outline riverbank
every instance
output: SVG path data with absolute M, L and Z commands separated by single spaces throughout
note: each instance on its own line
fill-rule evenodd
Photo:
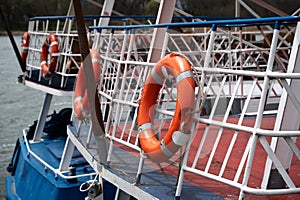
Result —
M 12 31 L 12 34 L 16 36 L 23 35 L 24 31 Z M 6 31 L 0 31 L 0 36 L 7 36 L 8 35 Z

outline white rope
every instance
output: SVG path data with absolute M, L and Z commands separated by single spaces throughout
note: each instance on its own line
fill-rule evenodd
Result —
M 98 176 L 98 175 L 97 173 L 94 179 L 95 180 L 89 180 L 81 184 L 79 189 L 81 193 L 82 192 L 85 192 L 91 189 L 93 185 L 95 185 L 96 180 Z M 85 189 L 83 189 L 83 185 L 84 186 L 87 185 L 89 186 Z

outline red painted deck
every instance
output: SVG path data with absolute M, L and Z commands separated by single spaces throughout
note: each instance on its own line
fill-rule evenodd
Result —
M 239 195 L 239 189 L 210 179 L 187 172 L 185 172 L 185 181 L 228 199 L 237 199 Z M 233 180 L 240 161 L 244 152 L 251 133 L 239 132 L 223 176 L 228 179 Z M 264 170 L 267 154 L 261 145 L 259 141 L 258 141 L 255 154 L 248 186 L 255 188 L 260 188 Z M 212 163 L 209 169 L 209 173 L 217 175 L 219 174 L 225 156 L 230 142 L 234 134 L 234 130 L 224 129 L 219 143 L 212 161 Z M 211 126 L 203 148 L 197 163 L 196 169 L 204 170 L 210 155 L 220 127 Z M 205 128 L 206 124 L 198 124 L 196 133 L 193 140 L 189 155 L 188 166 L 192 165 L 195 156 Z M 251 200 L 252 199 L 261 200 L 266 199 L 270 200 L 289 199 L 300 199 L 300 194 L 272 196 L 261 196 L 249 194 L 245 194 L 245 199 Z M 300 186 L 300 162 L 294 156 L 292 162 L 289 174 L 296 186 Z M 275 120 L 274 116 L 264 117 L 261 127 L 261 129 L 272 130 L 274 126 Z M 164 169 L 166 173 L 176 177 L 178 176 L 178 168 L 170 165 L 167 165 Z M 255 122 L 255 118 L 245 118 L 242 125 L 246 126 L 253 127 Z M 116 144 L 118 146 L 138 156 L 137 152 L 132 152 L 131 148 Z M 228 120 L 229 123 L 237 124 L 238 118 L 233 117 Z M 122 140 L 127 140 L 128 135 L 124 133 Z M 165 130 L 168 130 L 169 123 L 164 123 Z M 238 182 L 242 183 L 243 171 Z M 134 143 L 135 137 L 131 137 L 131 143 Z M 268 137 L 266 141 L 270 142 L 272 138 Z M 297 141 L 297 146 L 300 147 L 300 141 Z M 116 137 L 120 137 L 120 132 L 118 132 Z M 123 129 L 123 127 L 119 126 L 119 130 Z
M 201 176 L 195 176 L 195 174 L 186 172 L 185 177 L 185 181 L 186 181 L 199 186 L 202 188 L 224 197 L 224 198 L 237 199 L 239 195 L 239 189 L 227 185 Z M 238 136 L 224 174 L 224 177 L 230 179 L 234 178 L 238 165 L 246 147 L 250 134 L 240 131 Z M 254 158 L 249 185 L 251 187 L 260 187 L 264 171 L 265 161 L 266 163 L 267 154 L 259 142 L 258 143 Z M 234 133 L 234 130 L 225 129 L 222 136 L 211 165 L 209 172 L 217 175 L 219 172 L 228 147 Z M 213 143 L 217 136 L 219 129 L 218 127 L 210 127 L 209 132 L 209 138 L 207 138 L 203 150 L 205 152 L 200 154 L 200 158 L 197 163 L 197 168 L 204 170 L 208 159 L 211 152 Z M 189 167 L 193 161 L 192 159 L 196 154 L 197 150 L 205 128 L 205 124 L 198 124 L 198 128 L 191 147 L 188 165 Z M 300 161 L 295 158 L 294 155 L 289 173 L 296 186 L 300 186 Z M 261 196 L 246 194 L 246 199 L 254 199 L 258 200 L 267 199 L 271 200 L 284 199 L 300 199 L 300 194 L 273 196 Z M 269 130 L 273 129 L 275 121 L 275 117 L 267 117 L 263 119 L 261 128 Z M 253 127 L 255 122 L 255 118 L 244 119 L 243 125 Z M 170 167 L 166 169 L 171 175 L 177 176 L 177 169 Z M 230 118 L 228 122 L 237 124 L 238 118 Z M 300 142 L 298 139 L 297 146 L 300 147 Z M 268 142 L 270 142 L 271 138 L 267 138 Z M 239 183 L 244 175 L 242 174 Z

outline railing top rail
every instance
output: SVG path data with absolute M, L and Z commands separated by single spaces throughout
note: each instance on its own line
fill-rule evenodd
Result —
M 94 15 L 88 15 L 84 16 L 84 19 L 89 20 L 103 18 L 118 19 L 125 20 L 129 18 L 134 19 L 156 19 L 157 16 L 137 15 L 115 16 L 117 15 L 108 16 Z M 73 19 L 77 18 L 73 15 L 69 15 L 71 16 L 42 16 L 30 18 L 29 21 L 46 20 L 60 20 L 69 19 Z M 217 20 L 224 19 L 224 17 L 218 17 L 200 16 L 174 16 L 173 19 L 191 19 L 189 20 L 196 19 L 200 19 L 204 21 L 211 20 Z M 225 19 L 233 19 L 233 17 L 225 17 Z
M 179 27 L 183 28 L 202 27 L 236 27 L 256 26 L 263 25 L 282 24 L 296 22 L 300 21 L 300 16 L 285 16 L 283 17 L 277 17 L 255 18 L 238 19 L 216 20 L 207 21 L 195 22 L 190 22 L 168 23 L 162 24 L 144 25 L 140 25 L 118 26 L 91 26 L 90 25 L 89 30 L 96 30 L 101 31 L 101 29 L 125 29 L 129 30 L 136 29 L 159 28 L 174 28 Z
M 157 17 L 155 16 L 134 16 L 136 15 L 128 16 L 110 16 L 92 15 L 88 15 L 84 16 L 85 21 L 86 20 L 90 20 L 102 18 L 120 19 L 126 19 L 130 18 L 139 19 L 154 19 Z M 30 18 L 29 21 L 46 20 L 60 20 L 69 19 L 73 19 L 77 18 L 73 15 L 69 15 L 71 16 L 43 16 Z

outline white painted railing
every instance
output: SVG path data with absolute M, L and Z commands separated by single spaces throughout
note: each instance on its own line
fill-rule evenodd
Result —
M 273 139 L 280 138 L 288 144 L 288 154 L 294 154 L 298 163 L 300 157 L 299 144 L 294 140 L 300 136 L 298 126 L 292 129 L 282 129 L 278 126 L 284 121 L 273 113 L 286 112 L 282 99 L 284 95 L 293 106 L 291 111 L 299 115 L 299 100 L 296 89 L 290 85 L 292 81 L 296 84 L 300 77 L 296 64 L 300 59 L 297 53 L 299 40 L 291 37 L 300 33 L 295 23 L 299 21 L 299 17 L 289 18 L 278 18 L 234 20 L 146 26 L 110 27 L 91 27 L 95 39 L 94 47 L 101 53 L 102 65 L 98 92 L 103 116 L 106 123 L 106 136 L 110 142 L 108 160 L 112 167 L 125 164 L 111 160 L 114 155 L 114 148 L 123 148 L 141 160 L 136 168 L 138 182 L 141 174 L 145 169 L 143 164 L 145 160 L 153 166 L 149 160 L 144 157 L 138 141 L 137 112 L 145 81 L 155 63 L 147 62 L 149 46 L 154 28 L 167 28 L 168 32 L 165 38 L 162 56 L 171 52 L 175 51 L 185 56 L 192 63 L 196 86 L 195 107 L 193 113 L 192 140 L 168 162 L 177 166 L 181 166 L 176 196 L 180 196 L 184 175 L 189 172 L 196 176 L 203 176 L 239 189 L 239 198 L 243 199 L 246 194 L 269 195 L 300 193 L 300 186 L 294 175 L 286 172 L 294 165 L 286 167 L 275 149 Z M 162 137 L 167 130 L 174 112 L 176 97 L 176 85 L 171 76 L 167 76 L 156 107 L 156 117 L 153 125 L 158 137 Z M 279 173 L 281 179 L 285 182 L 286 188 L 282 189 L 268 189 L 267 184 L 272 165 Z M 180 27 L 185 33 L 172 33 L 172 27 Z M 80 139 L 80 128 L 90 124 L 86 121 L 78 124 L 78 134 Z M 263 25 L 276 27 L 272 31 L 265 29 Z M 92 145 L 87 145 L 86 148 L 93 152 Z M 210 31 L 204 32 L 203 26 Z M 138 37 L 144 40 L 139 42 Z

